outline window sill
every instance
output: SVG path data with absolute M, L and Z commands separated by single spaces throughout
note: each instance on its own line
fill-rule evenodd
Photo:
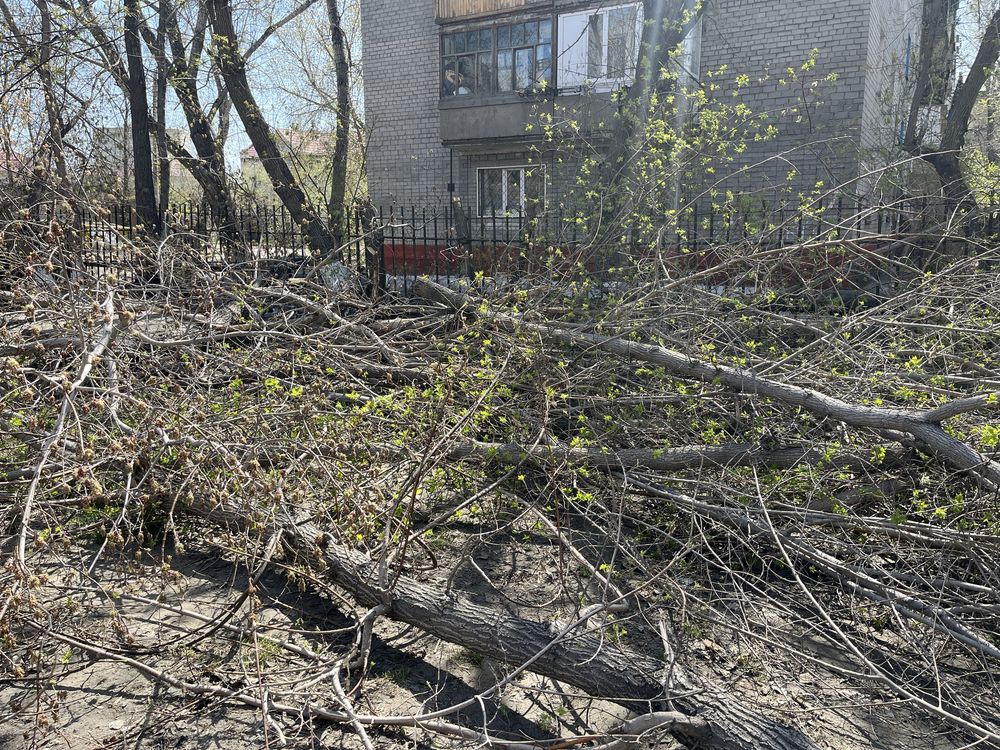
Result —
M 544 102 L 554 98 L 554 92 L 549 91 L 540 93 L 522 94 L 514 92 L 484 96 L 468 95 L 443 97 L 439 98 L 439 108 L 443 110 L 482 106 L 491 106 L 507 104 Z

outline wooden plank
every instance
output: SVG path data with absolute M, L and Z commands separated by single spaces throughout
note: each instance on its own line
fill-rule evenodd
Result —
M 521 8 L 527 4 L 527 0 L 437 0 L 437 20 L 451 20 L 488 14 Z

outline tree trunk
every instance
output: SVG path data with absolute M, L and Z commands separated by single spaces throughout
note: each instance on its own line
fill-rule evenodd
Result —
M 330 23 L 331 41 L 334 56 L 337 91 L 336 130 L 331 173 L 331 186 L 328 206 L 330 221 L 338 238 L 338 245 L 342 244 L 345 216 L 345 204 L 349 151 L 350 126 L 352 109 L 350 71 L 338 0 L 325 0 Z
M 934 168 L 940 180 L 945 197 L 954 205 L 973 202 L 970 188 L 961 168 L 961 156 L 973 111 L 983 88 L 1000 58 L 1000 9 L 995 11 L 984 31 L 976 57 L 964 81 L 956 88 L 942 127 L 941 143 L 937 146 L 928 146 L 920 142 L 922 134 L 917 131 L 919 117 L 926 97 L 932 93 L 934 50 L 945 30 L 939 20 L 947 17 L 944 0 L 932 0 L 925 11 L 925 22 L 922 30 L 919 67 L 904 138 L 904 147 L 908 152 L 921 157 Z
M 158 173 L 158 204 L 161 227 L 165 227 L 166 217 L 169 206 L 170 178 L 170 166 L 166 135 L 166 100 L 168 80 L 165 45 L 166 41 L 166 19 L 168 8 L 165 0 L 161 0 L 158 7 L 158 22 L 156 36 L 156 45 L 153 49 L 156 65 L 156 86 L 154 92 L 154 107 L 156 115 L 156 142 Z
M 400 575 L 388 591 L 379 586 L 376 564 L 370 559 L 335 542 L 333 537 L 314 525 L 289 522 L 277 525 L 267 520 L 274 516 L 263 508 L 246 508 L 235 503 L 208 504 L 195 501 L 184 508 L 185 512 L 243 532 L 251 528 L 279 534 L 288 554 L 321 570 L 325 580 L 346 590 L 361 607 L 387 606 L 387 617 L 415 626 L 435 636 L 477 652 L 514 667 L 528 664 L 530 670 L 641 712 L 666 703 L 661 675 L 668 666 L 661 660 L 629 650 L 596 635 L 579 632 L 584 622 L 576 628 L 527 620 L 499 609 L 486 607 L 423 582 Z M 733 750 L 814 750 L 817 746 L 801 732 L 767 718 L 715 686 L 702 684 L 675 664 L 670 674 L 677 694 L 694 694 L 672 699 L 672 703 L 686 713 L 708 722 L 708 732 L 680 737 L 694 746 Z
M 631 156 L 638 147 L 636 136 L 641 134 L 648 119 L 652 98 L 674 86 L 676 82 L 661 74 L 670 67 L 673 54 L 701 16 L 709 0 L 650 0 L 643 0 L 643 10 L 645 21 L 639 47 L 635 80 L 620 103 L 620 109 L 604 169 L 607 185 L 627 180 Z
M 228 91 L 228 95 L 259 157 L 276 193 L 295 221 L 305 231 L 311 248 L 323 257 L 329 256 L 336 247 L 336 240 L 309 202 L 281 152 L 257 103 L 247 79 L 245 61 L 240 51 L 229 0 L 208 0 L 209 16 L 212 29 L 214 54 Z
M 224 139 L 217 138 L 203 109 L 197 84 L 200 58 L 207 26 L 207 11 L 201 9 L 192 33 L 190 57 L 185 46 L 177 19 L 176 6 L 169 0 L 161 0 L 162 18 L 166 40 L 171 56 L 168 79 L 177 96 L 186 120 L 190 137 L 200 164 L 184 163 L 201 187 L 219 234 L 221 242 L 232 258 L 241 241 L 233 217 L 233 203 L 226 177 L 223 147 Z M 166 46 L 163 53 L 166 58 Z
M 145 232 L 153 236 L 160 235 L 160 223 L 155 191 L 145 74 L 142 55 L 140 28 L 140 10 L 138 0 L 125 0 L 125 23 L 124 34 L 128 71 L 128 86 L 134 184 L 136 211 Z

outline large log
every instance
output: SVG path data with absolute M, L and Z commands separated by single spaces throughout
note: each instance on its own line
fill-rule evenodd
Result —
M 501 609 L 484 606 L 410 577 L 398 576 L 388 591 L 379 586 L 376 562 L 338 542 L 315 524 L 276 520 L 276 513 L 264 508 L 250 508 L 235 502 L 211 504 L 197 500 L 184 506 L 185 512 L 235 530 L 280 535 L 287 554 L 305 560 L 329 582 L 348 592 L 358 604 L 368 607 L 384 606 L 388 617 L 417 627 L 428 633 L 515 667 L 525 665 L 530 671 L 582 689 L 590 694 L 644 712 L 669 705 L 662 678 L 666 667 L 662 660 L 623 647 L 604 637 L 553 624 L 528 620 Z M 690 746 L 735 750 L 813 750 L 817 746 L 801 732 L 771 720 L 718 687 L 697 680 L 675 665 L 671 672 L 674 708 L 703 720 L 677 730 Z

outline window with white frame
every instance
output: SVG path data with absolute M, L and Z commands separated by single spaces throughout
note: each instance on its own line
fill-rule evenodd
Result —
M 479 202 L 478 200 L 479 215 L 483 217 L 518 215 L 524 215 L 531 209 L 540 209 L 544 203 L 545 183 L 545 174 L 543 165 L 527 165 L 477 169 Z
M 561 15 L 558 20 L 558 41 L 557 84 L 561 89 L 588 86 L 598 90 L 608 90 L 631 83 L 634 77 L 643 24 L 641 6 L 638 2 Z

